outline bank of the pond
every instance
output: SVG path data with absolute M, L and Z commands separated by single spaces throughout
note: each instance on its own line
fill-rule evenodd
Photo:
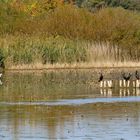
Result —
M 140 68 L 140 62 L 113 62 L 115 63 L 107 62 L 102 62 L 104 63 L 100 62 L 93 62 L 88 63 L 81 63 L 65 64 L 67 63 L 63 64 L 46 64 L 44 65 L 40 63 L 32 64 L 15 65 L 5 68 L 7 69 L 5 70 L 49 70 L 64 69 L 89 69 L 100 68 L 98 69 L 106 68 L 110 68 L 108 69 L 115 68 Z

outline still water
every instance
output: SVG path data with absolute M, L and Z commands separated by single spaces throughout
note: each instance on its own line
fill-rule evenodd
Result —
M 121 88 L 118 86 L 118 82 L 121 78 L 121 72 L 127 70 L 100 70 L 72 70 L 42 71 L 6 72 L 1 80 L 2 84 L 0 86 L 0 140 L 140 140 L 140 88 Z M 115 83 L 113 89 L 100 89 L 98 81 L 99 71 L 105 72 L 105 79 L 112 79 Z M 130 69 L 129 71 L 133 73 L 136 70 Z M 133 75 L 132 80 L 135 78 Z

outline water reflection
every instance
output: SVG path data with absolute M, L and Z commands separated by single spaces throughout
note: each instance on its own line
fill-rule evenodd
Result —
M 91 71 L 78 71 L 74 70 L 76 71 L 58 71 L 36 72 L 18 72 L 12 73 L 10 72 L 5 74 L 3 78 L 0 82 L 2 86 L 0 86 L 0 101 L 20 102 L 23 101 L 56 101 L 62 99 L 76 99 L 106 97 L 110 97 L 135 96 L 139 96 L 140 94 L 139 88 L 133 88 L 133 82 L 130 83 L 130 88 L 126 89 L 120 86 L 119 80 L 115 77 L 117 74 L 114 75 L 108 74 L 112 76 L 107 79 L 113 79 L 113 83 L 107 83 L 113 85 L 113 87 L 111 88 L 101 88 L 99 87 L 98 76 L 97 72 Z
M 100 88 L 115 88 L 116 82 L 117 84 L 120 88 L 132 88 L 130 87 L 136 88 L 140 88 L 140 80 L 127 80 L 129 81 L 123 80 L 113 80 L 115 81 L 111 80 L 103 80 L 102 82 L 101 80 L 99 84 Z
M 125 139 L 130 140 L 134 139 L 136 140 L 140 138 L 140 103 L 128 103 L 104 104 L 97 104 L 93 104 L 81 106 L 22 106 L 0 106 L 0 139 L 7 140 L 16 140 L 23 139 L 21 140 L 35 139 L 40 140 L 45 139 L 43 140 L 58 139 L 67 139 L 71 140 L 76 139 L 76 140 L 87 139 L 95 139 L 99 140 L 102 139 L 106 140 L 119 139 Z
M 121 140 L 119 139 L 128 140 L 140 140 L 140 97 L 136 97 L 140 95 L 140 88 L 133 88 L 131 85 L 130 88 L 120 88 L 119 84 L 119 80 L 116 73 L 113 75 L 110 74 L 106 76 L 108 79 L 112 79 L 118 82 L 112 83 L 115 84 L 113 88 L 100 88 L 98 81 L 98 76 L 96 71 L 87 70 L 83 71 L 57 71 L 22 73 L 23 72 L 9 73 L 5 73 L 5 74 L 2 80 L 3 84 L 0 88 L 0 139 L 5 140 L 46 140 L 57 139 L 80 140 L 84 139 L 109 140 Z
M 2 80 L 0 78 L 0 86 L 4 85 L 3 84 Z
M 117 90 L 119 94 L 118 96 L 120 97 L 131 96 L 140 96 L 140 88 L 134 88 L 130 89 L 126 88 L 121 88 Z M 105 97 L 109 97 L 116 96 L 115 90 L 114 89 L 106 88 L 103 89 L 102 87 L 100 90 L 100 94 Z
M 112 89 L 100 89 L 100 94 L 106 97 L 112 97 Z

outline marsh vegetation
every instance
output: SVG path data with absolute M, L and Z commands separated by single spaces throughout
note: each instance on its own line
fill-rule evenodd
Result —
M 131 62 L 126 65 L 131 66 L 132 62 L 138 66 L 139 66 L 138 62 L 140 58 L 140 15 L 139 11 L 127 10 L 120 7 L 113 8 L 111 7 L 103 7 L 93 12 L 89 11 L 87 7 L 78 7 L 74 4 L 70 3 L 66 3 L 55 0 L 50 2 L 46 0 L 41 1 L 14 1 L 1 1 L 0 9 L 1 13 L 0 22 L 0 58 L 1 67 L 3 63 L 6 68 L 10 68 L 14 66 L 23 65 L 30 65 L 38 67 L 45 67 L 45 65 L 51 66 L 53 64 L 66 66 L 64 65 L 81 65 L 79 64 L 90 66 L 98 66 L 99 63 L 105 66 L 112 66 L 122 64 L 121 66 L 127 62 Z

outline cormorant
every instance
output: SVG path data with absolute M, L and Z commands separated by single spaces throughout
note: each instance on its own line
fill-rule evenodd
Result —
M 131 80 L 130 79 L 132 75 L 129 73 L 129 75 L 127 77 L 124 72 L 122 75 L 125 81 Z
M 137 70 L 136 69 L 135 76 L 137 80 L 140 80 L 140 76 Z
M 103 80 L 103 76 L 101 72 L 98 82 L 101 82 Z

